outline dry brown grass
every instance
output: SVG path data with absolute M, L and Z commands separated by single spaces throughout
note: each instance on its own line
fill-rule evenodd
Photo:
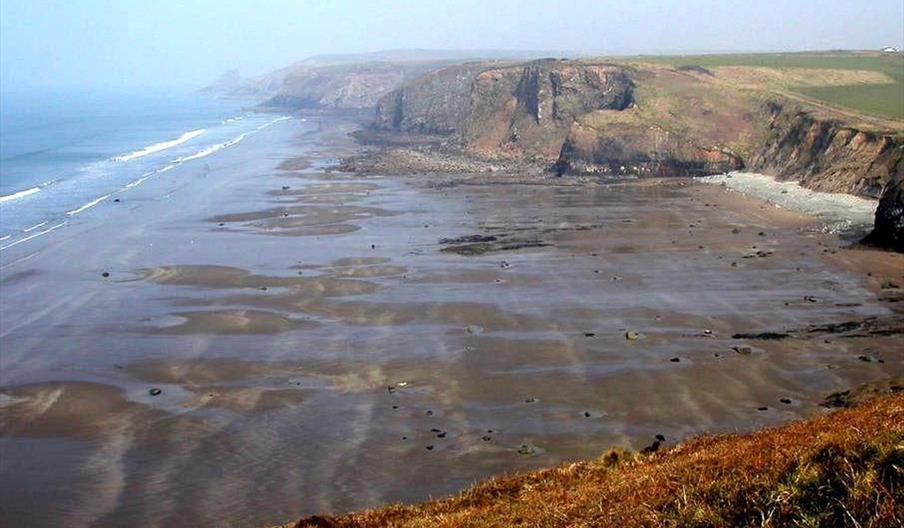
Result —
M 309 517 L 287 527 L 369 528 L 374 527 L 618 527 L 718 527 L 841 526 L 883 528 L 904 526 L 904 395 L 899 394 L 876 399 L 855 408 L 749 434 L 698 438 L 654 455 L 640 455 L 614 450 L 596 460 L 571 464 L 547 470 L 494 479 L 449 498 L 411 506 L 398 505 L 339 517 Z

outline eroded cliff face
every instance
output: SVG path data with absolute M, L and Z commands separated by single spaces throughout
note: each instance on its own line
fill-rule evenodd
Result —
M 687 176 L 698 176 L 724 173 L 742 168 L 744 164 L 741 158 L 730 150 L 719 145 L 703 146 L 695 142 L 693 138 L 655 126 L 646 128 L 626 127 L 602 131 L 575 122 L 564 144 L 554 168 L 559 173 L 599 174 L 604 175 L 634 175 L 654 177 Z
M 861 131 L 847 126 L 837 121 L 816 119 L 806 112 L 785 109 L 778 103 L 768 103 L 765 114 L 767 118 L 763 138 L 747 163 L 750 170 L 773 175 L 780 179 L 797 181 L 811 189 L 827 192 L 839 192 L 874 198 L 879 198 L 883 190 L 896 175 L 900 177 L 904 168 L 904 143 L 888 135 Z
M 778 103 L 768 103 L 767 108 L 768 122 L 758 147 L 747 163 L 751 170 L 773 175 L 780 179 L 794 180 L 811 189 L 828 192 L 846 193 L 871 198 L 880 198 L 873 231 L 864 242 L 904 252 L 904 141 L 900 136 L 862 131 L 833 120 L 820 120 L 805 112 L 785 109 Z
M 476 63 L 448 68 L 428 75 L 389 94 L 378 102 L 375 126 L 380 129 L 448 135 L 466 149 L 493 156 L 542 158 L 553 162 L 557 158 L 570 127 L 576 117 L 591 111 L 602 109 L 620 110 L 631 104 L 633 85 L 624 68 L 601 64 L 586 64 L 570 61 L 544 60 L 519 65 Z

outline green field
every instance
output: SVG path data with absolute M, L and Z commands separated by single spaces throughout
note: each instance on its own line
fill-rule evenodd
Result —
M 904 119 L 904 55 L 898 53 L 890 54 L 846 52 L 828 53 L 795 53 L 670 56 L 647 56 L 635 57 L 638 61 L 679 66 L 698 66 L 702 67 L 737 66 L 765 67 L 778 69 L 803 68 L 876 71 L 884 73 L 896 81 L 892 84 L 872 85 L 867 84 L 844 86 L 805 87 L 792 88 L 794 92 L 834 105 L 885 118 Z

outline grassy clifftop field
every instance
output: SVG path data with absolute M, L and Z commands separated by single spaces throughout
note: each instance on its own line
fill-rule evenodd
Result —
M 453 497 L 413 506 L 396 506 L 340 517 L 310 517 L 284 528 L 459 527 L 625 527 L 629 526 L 736 527 L 822 526 L 890 528 L 904 525 L 904 393 L 877 398 L 861 406 L 746 435 L 699 438 L 655 454 L 632 454 L 614 450 L 597 459 L 530 473 L 495 479 Z
M 678 56 L 645 56 L 632 59 L 644 63 L 669 65 L 684 68 L 703 68 L 736 83 L 791 92 L 820 102 L 887 119 L 904 119 L 904 54 L 872 52 L 828 52 L 820 53 L 746 54 Z

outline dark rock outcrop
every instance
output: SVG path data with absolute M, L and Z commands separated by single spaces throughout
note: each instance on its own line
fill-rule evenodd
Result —
M 882 194 L 876 213 L 873 231 L 863 241 L 868 244 L 892 249 L 898 252 L 904 253 L 904 178 L 899 170 L 897 174 L 886 186 Z

